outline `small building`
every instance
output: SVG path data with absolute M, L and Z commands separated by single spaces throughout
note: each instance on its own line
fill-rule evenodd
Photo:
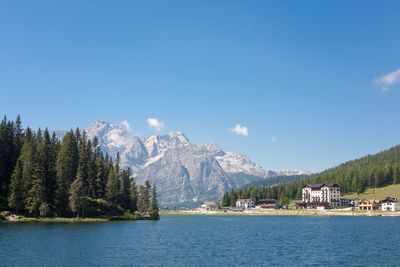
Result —
M 249 199 L 237 199 L 236 206 L 236 207 L 241 208 L 254 208 L 255 205 L 254 204 L 253 200 Z
M 389 197 L 386 198 L 386 199 L 382 201 L 382 211 L 397 211 L 398 209 L 398 202 L 397 198 Z
M 279 205 L 279 201 L 274 199 L 261 199 L 258 201 L 258 205 L 255 207 L 258 209 L 277 209 Z
M 215 209 L 217 208 L 217 204 L 213 202 L 202 202 L 200 205 L 200 209 L 206 210 L 210 210 Z
M 345 198 L 341 198 L 340 201 L 340 206 L 343 207 L 358 207 L 359 201 L 361 201 L 357 198 L 348 198 L 350 199 Z
M 380 208 L 380 204 L 381 204 L 379 200 L 371 199 L 364 199 L 360 201 L 358 206 L 358 210 L 362 210 L 366 211 L 371 210 L 376 210 Z

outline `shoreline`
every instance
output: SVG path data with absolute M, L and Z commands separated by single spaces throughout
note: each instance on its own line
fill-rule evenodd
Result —
M 0 214 L 1 216 L 0 223 L 25 223 L 23 222 L 30 223 L 81 223 L 104 222 L 128 221 L 138 221 L 143 220 L 150 221 L 154 220 L 147 216 L 140 216 L 134 215 L 126 216 L 115 216 L 99 218 L 84 217 L 79 218 L 73 217 L 74 218 L 62 217 L 36 218 L 32 217 L 27 217 L 20 215 L 13 214 L 9 214 L 5 215 L 3 211 Z
M 190 215 L 215 215 L 222 216 L 226 215 L 241 216 L 340 216 L 344 217 L 349 216 L 366 216 L 368 217 L 373 216 L 392 217 L 396 217 L 400 216 L 400 211 L 393 212 L 373 211 L 364 211 L 330 210 L 326 210 L 322 211 L 318 210 L 275 210 L 253 211 L 235 212 L 227 211 L 229 212 L 219 211 L 200 211 L 196 210 L 180 211 L 160 211 L 160 215 L 177 215 L 181 216 Z

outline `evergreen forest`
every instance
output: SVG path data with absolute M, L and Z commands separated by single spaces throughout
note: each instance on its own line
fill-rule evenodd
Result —
M 71 130 L 60 140 L 56 137 L 55 133 L 50 133 L 48 129 L 34 131 L 30 128 L 22 129 L 20 116 L 14 121 L 10 121 L 5 116 L 0 125 L 0 210 L 9 210 L 28 217 L 93 217 L 110 218 L 114 216 L 132 219 L 159 219 L 156 188 L 147 181 L 143 185 L 137 186 L 130 169 L 121 169 L 120 164 L 120 158 L 118 153 L 114 163 L 111 157 L 100 150 L 97 138 L 87 140 L 85 131 Z
M 221 202 L 221 207 L 234 207 L 238 198 L 251 198 L 257 204 L 259 199 L 278 199 L 281 205 L 288 205 L 291 200 L 301 200 L 302 187 L 306 184 L 329 183 L 338 183 L 341 187 L 341 193 L 353 193 L 362 194 L 368 188 L 377 188 L 400 183 L 400 144 L 389 149 L 373 155 L 368 155 L 359 159 L 349 161 L 333 168 L 328 169 L 322 172 L 308 176 L 300 180 L 285 184 L 275 184 L 266 186 L 258 187 L 258 184 L 251 184 L 236 190 L 232 190 L 229 192 L 225 192 Z

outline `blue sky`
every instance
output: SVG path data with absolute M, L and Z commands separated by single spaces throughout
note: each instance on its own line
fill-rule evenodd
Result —
M 276 168 L 303 169 L 311 171 L 319 171 L 370 153 L 375 153 L 400 143 L 400 107 L 400 38 L 399 1 L 170 1 L 1 1 L 0 6 L 0 71 L 1 113 L 13 119 L 21 113 L 24 125 L 54 129 L 86 128 L 97 118 L 114 123 L 129 122 L 133 135 L 145 136 L 181 130 L 194 144 L 213 141 L 226 150 L 247 154 L 255 162 L 267 169 Z M 148 126 L 148 118 L 158 119 L 151 122 L 160 129 Z M 239 133 L 248 135 L 237 135 L 232 129 L 239 123 Z

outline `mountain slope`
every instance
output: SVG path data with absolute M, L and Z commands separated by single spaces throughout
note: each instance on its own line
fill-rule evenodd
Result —
M 254 181 L 244 185 L 240 188 L 250 188 L 248 187 L 259 188 L 266 187 L 281 184 L 286 184 L 303 179 L 309 175 L 295 175 L 287 176 L 289 175 L 284 175 L 282 176 L 275 176 L 266 178 L 266 179 Z
M 144 138 L 131 137 L 127 129 L 122 125 L 114 125 L 101 120 L 97 120 L 86 130 L 86 134 L 89 139 L 98 138 L 100 149 L 115 159 L 116 155 L 120 154 L 122 168 L 131 168 L 137 181 L 140 185 L 146 180 L 156 184 L 159 192 L 159 203 L 164 204 L 171 204 L 209 200 L 216 201 L 222 196 L 224 192 L 241 186 L 250 182 L 264 179 L 267 175 L 267 171 L 257 164 L 253 163 L 246 155 L 226 151 L 220 148 L 214 143 L 208 143 L 198 146 L 192 144 L 182 132 L 176 132 L 161 136 L 157 135 Z
M 98 136 L 100 148 L 115 158 L 116 154 L 120 152 L 121 166 L 124 168 L 130 167 L 133 171 L 137 183 L 142 184 L 146 180 L 156 184 L 159 192 L 159 202 L 163 204 L 178 203 L 191 201 L 194 202 L 204 200 L 217 200 L 225 191 L 235 187 L 224 170 L 219 164 L 211 151 L 204 147 L 191 144 L 186 136 L 180 132 L 171 133 L 167 135 L 159 136 L 152 136 L 141 139 L 137 137 L 131 137 L 124 127 L 119 125 L 112 125 L 104 121 L 97 120 L 86 130 L 88 138 L 92 139 L 96 136 Z
M 271 187 L 266 187 L 261 189 L 257 188 L 250 190 L 243 190 L 247 195 L 255 194 L 262 197 L 279 199 L 283 203 L 288 203 L 290 199 L 301 199 L 302 188 L 304 184 L 323 183 L 336 183 L 340 185 L 342 194 L 350 193 L 352 192 L 361 194 L 368 188 L 379 188 L 394 184 L 400 184 L 400 146 L 396 146 L 389 149 L 373 155 L 368 155 L 364 157 L 344 163 L 336 167 L 324 171 L 320 173 L 314 174 L 298 181 L 287 184 L 279 185 Z M 236 191 L 229 194 L 236 194 Z M 242 195 L 238 197 L 247 197 Z

